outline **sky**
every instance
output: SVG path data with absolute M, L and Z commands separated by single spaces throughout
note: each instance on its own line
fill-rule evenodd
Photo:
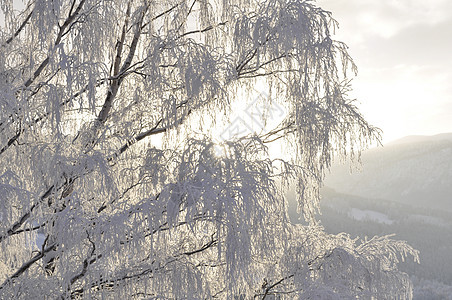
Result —
M 339 22 L 339 28 L 336 32 L 335 39 L 345 42 L 349 47 L 349 52 L 358 67 L 358 76 L 352 80 L 353 91 L 350 96 L 358 99 L 358 107 L 369 122 L 383 130 L 383 144 L 408 135 L 432 135 L 452 131 L 452 0 L 317 0 L 317 5 L 333 13 L 333 17 Z

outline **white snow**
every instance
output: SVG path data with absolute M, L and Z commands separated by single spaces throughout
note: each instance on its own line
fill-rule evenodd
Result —
M 376 211 L 370 210 L 362 210 L 357 208 L 353 208 L 348 213 L 349 217 L 353 218 L 353 219 L 361 221 L 368 220 L 373 221 L 384 224 L 392 224 L 395 222 L 394 221 L 390 219 L 387 215 Z

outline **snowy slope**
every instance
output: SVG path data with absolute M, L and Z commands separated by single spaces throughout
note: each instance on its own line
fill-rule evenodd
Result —
M 386 224 L 390 224 L 394 223 L 394 221 L 388 217 L 389 216 L 385 214 L 377 211 L 365 209 L 351 208 L 349 214 L 348 212 L 348 216 L 356 220 L 360 221 L 364 220 L 365 222 L 366 220 L 373 221 L 379 223 Z

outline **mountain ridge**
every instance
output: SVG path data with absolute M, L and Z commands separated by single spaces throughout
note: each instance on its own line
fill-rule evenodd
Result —
M 434 135 L 409 135 L 389 142 L 384 145 L 386 146 L 390 146 L 403 144 L 408 143 L 424 142 L 445 140 L 452 141 L 452 133 L 448 132 L 444 133 L 442 133 Z
M 420 206 L 452 210 L 452 133 L 444 133 L 439 135 L 429 136 L 409 136 L 395 141 L 383 147 L 374 148 L 363 152 L 361 171 L 350 174 L 350 167 L 333 163 L 330 174 L 326 175 L 325 184 L 341 193 L 365 197 L 386 199 L 401 203 L 408 203 Z

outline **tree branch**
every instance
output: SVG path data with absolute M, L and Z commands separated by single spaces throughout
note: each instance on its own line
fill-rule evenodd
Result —
M 7 230 L 6 235 L 4 235 L 0 236 L 0 242 L 1 242 L 6 238 L 19 233 L 18 229 L 27 221 L 31 214 L 37 207 L 37 206 L 50 196 L 54 188 L 53 184 L 40 198 L 37 202 L 32 205 L 27 213 L 26 213 L 15 223 Z M 22 230 L 19 232 L 24 232 L 24 230 Z
M 89 265 L 92 263 L 92 259 L 91 259 L 94 255 L 94 253 L 96 249 L 96 247 L 94 243 L 91 239 L 88 230 L 87 233 L 87 238 L 91 244 L 92 246 L 92 248 L 90 254 L 83 262 L 83 267 L 80 273 L 70 279 L 70 285 L 72 285 L 78 280 L 84 276 L 85 276 L 86 273 Z
M 266 288 L 265 289 L 264 294 L 263 294 L 261 299 L 263 300 L 264 299 L 268 296 L 270 291 L 278 285 L 282 283 L 282 282 L 286 280 L 294 277 L 293 273 L 292 275 L 287 276 L 283 278 L 268 286 L 267 287 L 267 283 L 266 283 L 262 286 Z
M 6 41 L 6 45 L 11 43 L 15 37 L 17 37 L 26 25 L 30 19 L 34 11 L 34 8 L 28 15 L 20 26 L 13 35 Z
M 79 4 L 77 8 L 71 16 L 70 14 L 61 27 L 60 28 L 56 39 L 54 43 L 54 46 L 56 46 L 60 43 L 64 33 L 65 29 L 67 28 L 80 12 L 86 0 L 82 0 Z M 35 71 L 33 74 L 33 76 L 28 79 L 24 84 L 25 88 L 29 87 L 34 81 L 41 73 L 48 64 L 50 60 L 50 54 L 39 66 Z
M 2 289 L 16 278 L 26 271 L 36 262 L 43 258 L 45 254 L 53 250 L 56 246 L 56 244 L 53 244 L 45 248 L 31 259 L 22 265 L 14 274 L 10 276 L 4 281 L 0 287 L 0 291 Z
M 121 53 L 124 41 L 125 35 L 125 29 L 128 23 L 128 18 L 126 18 L 121 38 L 122 39 L 118 47 L 117 55 L 115 59 L 114 66 L 114 75 L 125 72 L 129 67 L 135 54 L 136 49 L 141 32 L 141 25 L 144 17 L 147 10 L 148 6 L 146 6 L 141 15 L 136 25 L 136 30 L 131 43 L 129 53 L 120 70 L 118 71 L 121 60 Z M 96 119 L 95 126 L 94 130 L 97 131 L 100 126 L 104 124 L 108 116 L 111 109 L 114 98 L 115 98 L 121 84 L 123 78 L 119 78 L 112 81 L 108 93 L 101 110 L 98 115 Z

